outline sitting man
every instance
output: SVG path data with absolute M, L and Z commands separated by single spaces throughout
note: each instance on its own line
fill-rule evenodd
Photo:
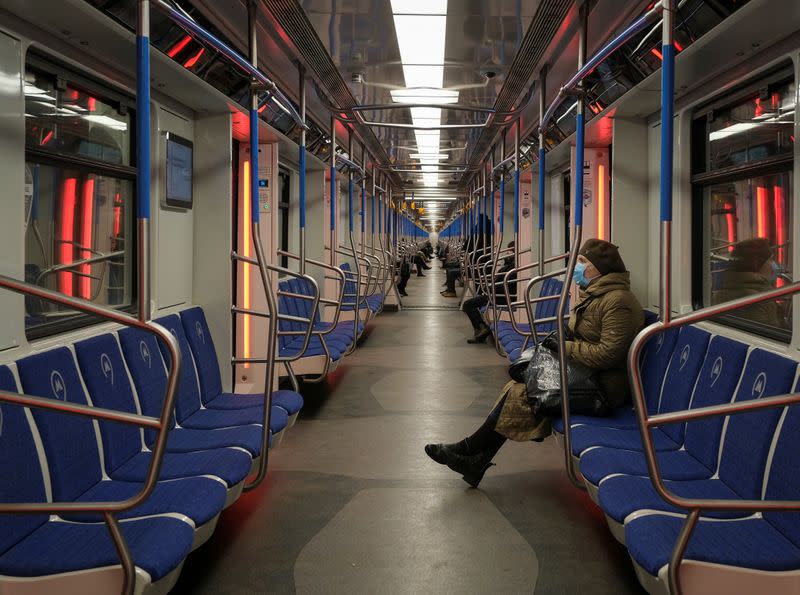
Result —
M 629 397 L 629 384 L 627 372 L 627 354 L 634 337 L 644 325 L 644 315 L 642 307 L 630 289 L 630 277 L 615 245 L 602 240 L 590 239 L 583 243 L 572 278 L 579 287 L 579 299 L 570 316 L 568 327 L 573 338 L 565 343 L 567 359 L 581 364 L 595 371 L 595 378 L 607 406 L 613 408 L 621 406 Z M 545 416 L 536 416 L 526 397 L 525 384 L 511 381 L 505 386 L 487 419 L 472 435 L 454 444 L 429 444 L 425 446 L 426 455 L 462 475 L 464 480 L 473 487 L 477 487 L 496 454 L 508 438 L 517 441 L 540 441 L 550 433 L 550 420 Z M 558 351 L 557 341 L 542 342 L 542 347 Z
M 489 303 L 489 296 L 479 286 L 477 295 L 463 302 L 463 310 L 470 320 L 474 331 L 474 337 L 467 340 L 469 344 L 484 343 L 491 332 L 481 314 L 480 309 Z M 505 274 L 514 268 L 515 256 L 512 254 L 505 257 L 495 277 L 495 283 L 496 305 L 507 305 L 503 283 Z M 516 273 L 509 276 L 509 289 L 512 299 L 516 293 Z M 514 248 L 514 240 L 508 243 L 508 248 Z

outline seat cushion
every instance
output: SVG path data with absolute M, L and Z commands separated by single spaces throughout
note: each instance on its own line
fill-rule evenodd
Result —
M 304 399 L 299 393 L 289 390 L 279 390 L 272 393 L 272 404 L 285 410 L 288 415 L 293 415 L 299 412 L 302 408 L 304 404 Z
M 641 476 L 648 476 L 648 470 L 646 460 L 643 452 L 603 447 L 597 447 L 582 453 L 580 459 L 580 470 L 585 480 L 598 487 L 602 479 L 613 474 L 619 474 Z M 711 471 L 688 453 L 679 450 L 659 451 L 657 457 L 661 474 L 665 479 L 678 480 L 685 480 L 705 478 L 711 476 Z
M 182 453 L 165 453 L 159 475 L 161 480 L 212 475 L 220 478 L 230 487 L 239 483 L 246 477 L 249 472 L 252 460 L 249 454 L 243 451 L 232 448 Z M 147 452 L 142 452 L 127 461 L 113 472 L 112 478 L 125 481 L 138 482 L 144 481 L 150 463 L 151 453 Z
M 701 520 L 696 526 L 689 541 L 684 559 L 774 572 L 800 569 L 800 550 L 769 523 L 761 519 L 742 519 L 733 521 L 719 522 Z M 625 540 L 631 557 L 651 575 L 656 576 L 661 568 L 668 563 L 684 519 L 662 515 L 651 515 L 633 520 L 625 526 Z
M 599 485 L 599 504 L 606 514 L 621 524 L 629 514 L 641 510 L 652 510 L 668 512 L 686 512 L 665 502 L 655 490 L 649 477 L 618 476 L 608 478 Z M 683 481 L 674 481 L 666 480 L 665 483 L 672 492 L 680 496 L 692 498 L 713 498 L 733 500 L 742 499 L 733 490 L 720 480 L 714 479 L 695 479 Z M 707 516 L 723 518 L 735 518 L 747 515 L 739 512 L 708 512 Z
M 256 424 L 259 425 L 263 422 L 263 414 L 261 408 L 250 408 L 246 409 L 202 409 L 197 411 L 187 418 L 181 421 L 181 425 L 184 427 L 204 429 L 212 429 Z
M 262 427 L 258 425 L 246 425 L 229 428 L 207 430 L 188 428 L 176 428 L 170 431 L 167 444 L 167 452 L 190 452 L 235 447 L 245 449 L 254 458 L 260 456 L 262 449 Z M 269 445 L 272 440 L 270 431 Z
M 638 424 L 635 412 L 628 405 L 614 409 L 609 415 L 600 417 L 581 414 L 572 414 L 570 417 L 570 423 L 573 428 L 579 425 L 589 425 L 599 427 L 626 429 L 634 429 L 638 428 Z M 564 430 L 563 420 L 560 418 L 553 420 L 552 425 L 553 430 L 563 434 Z
M 637 451 L 643 451 L 640 430 L 628 429 L 609 428 L 587 425 L 572 427 L 572 453 L 577 455 L 594 446 L 600 446 Z M 681 447 L 657 427 L 651 433 L 656 450 L 676 450 Z
M 222 510 L 225 504 L 227 491 L 225 486 L 215 479 L 204 477 L 189 477 L 183 479 L 160 481 L 143 504 L 120 515 L 120 518 L 140 517 L 168 513 L 178 513 L 189 517 L 199 527 L 216 517 Z M 112 480 L 105 480 L 97 484 L 79 497 L 77 501 L 86 502 L 121 501 L 134 496 L 141 490 L 143 483 Z M 95 522 L 102 522 L 102 516 L 95 513 L 83 513 L 78 515 L 61 515 L 68 520 Z
M 106 524 L 79 524 L 61 521 L 52 521 L 45 524 L 0 556 L 0 574 L 8 576 L 33 577 L 121 565 Z M 194 536 L 193 528 L 187 523 L 174 518 L 155 517 L 146 519 L 122 521 L 120 526 L 136 566 L 146 571 L 154 582 L 162 578 L 180 566 L 190 552 Z

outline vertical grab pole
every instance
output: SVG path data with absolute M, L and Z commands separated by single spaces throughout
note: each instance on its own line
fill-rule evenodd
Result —
M 139 140 L 137 144 L 137 229 L 138 289 L 138 317 L 142 322 L 150 319 L 150 252 L 149 240 L 150 224 L 150 163 L 151 159 L 150 148 L 150 44 L 149 40 L 150 24 L 149 0 L 139 0 L 138 11 L 138 33 L 136 38 L 137 58 L 137 96 L 136 100 L 137 114 L 137 136 Z
M 559 350 L 560 373 L 562 400 L 562 416 L 564 427 L 564 447 L 566 471 L 571 482 L 580 489 L 587 490 L 584 484 L 577 476 L 573 462 L 569 402 L 569 392 L 567 368 L 564 325 L 563 321 L 566 310 L 566 303 L 570 294 L 571 281 L 582 239 L 583 197 L 584 129 L 585 105 L 583 91 L 583 83 L 579 83 L 576 122 L 576 140 L 575 163 L 573 175 L 575 182 L 574 231 L 566 274 L 558 304 L 555 324 L 557 329 Z M 579 29 L 578 68 L 582 68 L 586 59 L 588 7 L 586 2 L 580 6 Z
M 336 121 L 335 117 L 331 116 L 331 153 L 330 158 L 331 162 L 330 167 L 330 222 L 329 226 L 330 230 L 330 266 L 336 266 L 336 248 L 335 241 L 336 219 L 337 215 L 336 206 L 337 182 L 336 177 Z
M 366 174 L 367 162 L 365 148 L 362 142 L 361 146 L 362 158 L 362 166 L 364 170 L 363 177 L 361 181 L 361 214 L 360 221 L 361 243 L 361 251 L 362 257 L 365 257 L 366 251 Z M 374 172 L 373 174 L 373 185 L 374 183 Z
M 674 32 L 675 4 L 674 0 L 662 0 L 662 50 L 661 141 L 660 199 L 661 243 L 660 313 L 662 322 L 667 325 L 671 319 L 671 299 L 672 237 L 671 231 L 673 194 L 672 193 L 673 174 L 674 84 L 674 65 L 675 61 Z M 677 595 L 682 595 L 679 572 L 684 554 L 700 513 L 700 509 L 691 509 L 674 547 L 669 563 L 668 572 L 668 584 L 671 592 Z
M 540 124 L 539 130 L 539 165 L 538 188 L 538 208 L 539 252 L 539 275 L 543 276 L 545 272 L 545 181 L 546 174 L 545 131 Z M 540 84 L 539 108 L 540 114 L 540 123 L 543 121 L 546 108 L 546 86 L 547 66 L 545 65 L 540 72 L 539 84 Z
M 661 118 L 662 122 L 661 131 L 660 209 L 661 227 L 661 243 L 662 251 L 661 258 L 660 309 L 661 319 L 665 324 L 671 321 L 671 239 L 673 166 L 674 65 L 675 57 L 673 24 L 674 14 L 674 0 L 662 0 L 663 9 L 662 22 L 662 42 L 663 58 L 662 71 Z
M 352 167 L 348 167 L 348 225 L 350 246 L 354 263 L 355 274 L 356 278 L 354 304 L 354 337 L 359 337 L 359 332 L 360 317 L 359 312 L 361 304 L 361 263 L 360 263 L 354 237 L 354 184 Z M 348 128 L 348 157 L 355 164 L 354 151 L 354 129 Z M 352 353 L 355 348 L 355 341 L 352 348 L 348 353 Z
M 299 221 L 300 247 L 299 251 L 300 263 L 299 271 L 301 275 L 305 275 L 306 269 L 306 164 L 306 129 L 302 127 L 301 132 L 299 152 Z M 301 117 L 305 122 L 306 116 L 306 97 L 305 68 L 302 64 L 298 63 L 299 79 L 299 85 L 300 113 Z
M 259 202 L 259 150 L 258 113 L 259 101 L 257 88 L 253 84 L 250 94 L 250 135 L 251 185 L 250 192 L 252 220 L 251 225 L 251 235 L 262 283 L 264 288 L 269 314 L 268 322 L 265 381 L 264 386 L 264 412 L 262 422 L 262 447 L 258 470 L 255 478 L 244 486 L 244 491 L 249 491 L 257 487 L 266 476 L 269 459 L 269 442 L 271 415 L 272 393 L 275 365 L 275 348 L 277 337 L 278 312 L 269 274 L 266 267 L 266 260 L 261 236 Z M 250 60 L 254 66 L 258 66 L 257 51 L 257 0 L 251 0 L 248 4 L 248 16 Z
M 514 239 L 515 245 L 514 249 L 515 261 L 514 267 L 519 267 L 519 216 L 520 194 L 520 185 L 519 152 L 521 122 L 518 118 L 514 130 Z

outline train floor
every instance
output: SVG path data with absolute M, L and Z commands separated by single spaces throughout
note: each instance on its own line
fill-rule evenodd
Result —
M 470 326 L 464 314 L 454 309 L 458 300 L 439 297 L 444 274 L 436 260 L 424 278 L 412 277 L 407 287 L 409 309 L 384 313 L 371 323 L 364 342 L 323 385 L 304 385 L 306 405 L 298 421 L 271 456 L 269 475 L 260 488 L 247 494 L 221 516 L 215 535 L 188 559 L 175 592 L 212 594 L 275 593 L 578 593 L 609 594 L 642 593 L 625 550 L 608 532 L 603 517 L 585 493 L 574 488 L 565 477 L 562 454 L 553 438 L 541 443 L 506 443 L 478 489 L 471 489 L 457 474 L 427 458 L 422 449 L 427 442 L 457 441 L 480 424 L 507 378 L 506 365 L 490 345 L 467 345 Z

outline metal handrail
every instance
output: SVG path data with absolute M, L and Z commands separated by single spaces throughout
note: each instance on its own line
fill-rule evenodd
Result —
M 643 449 L 651 482 L 660 497 L 673 506 L 690 510 L 675 545 L 669 564 L 669 583 L 671 592 L 680 595 L 679 570 L 686 547 L 702 510 L 745 511 L 762 511 L 769 510 L 784 511 L 800 509 L 800 500 L 728 500 L 681 497 L 669 490 L 662 477 L 650 429 L 656 426 L 722 415 L 735 414 L 767 408 L 781 407 L 800 403 L 800 393 L 791 394 L 659 414 L 651 416 L 648 411 L 638 362 L 645 344 L 655 335 L 760 303 L 787 297 L 800 292 L 800 281 L 754 296 L 749 296 L 705 308 L 661 322 L 657 322 L 643 329 L 634 339 L 628 354 L 627 363 L 633 401 L 642 440 Z
M 543 264 L 547 264 L 561 260 L 566 257 L 569 253 L 564 253 L 546 258 L 542 264 L 538 261 L 532 262 L 525 265 L 519 266 L 509 271 L 504 275 L 503 284 L 512 324 L 515 331 L 522 335 L 526 334 L 517 325 L 514 314 L 515 310 L 513 306 L 526 305 L 538 301 L 542 301 L 537 298 L 532 300 L 530 298 L 530 293 L 535 277 L 530 279 L 524 290 L 529 299 L 515 302 L 511 302 L 510 293 L 509 282 L 511 274 L 536 268 L 540 268 Z M 526 307 L 529 323 L 533 330 L 533 316 L 532 309 Z M 518 278 L 517 294 L 519 297 L 519 280 Z M 549 295 L 547 299 L 552 299 Z
M 303 129 L 310 131 L 310 127 L 306 124 L 289 99 L 272 80 L 267 77 L 257 66 L 246 59 L 220 39 L 203 28 L 185 14 L 169 5 L 165 0 L 149 0 L 153 5 L 167 15 L 178 25 L 188 33 L 198 38 L 203 42 L 222 54 L 276 97 L 280 99 L 278 103 L 280 108 L 284 111 Z
M 526 308 L 531 326 L 532 332 L 536 321 L 532 305 L 534 303 L 531 294 L 533 286 L 538 283 L 548 278 L 558 277 L 567 273 L 568 268 L 561 268 L 546 274 L 533 277 L 526 288 L 524 296 Z M 559 308 L 557 311 L 556 319 L 560 319 L 565 317 L 565 308 L 560 307 L 565 295 L 568 295 L 569 285 L 565 279 L 560 296 L 553 296 L 559 298 Z M 558 325 L 559 330 L 562 325 Z M 534 339 L 535 343 L 538 344 Z
M 663 5 L 659 1 L 648 11 L 619 34 L 607 43 L 579 69 L 567 83 L 560 88 L 557 94 L 545 112 L 539 124 L 539 131 L 544 131 L 561 103 L 568 95 L 575 91 L 577 85 L 593 72 L 602 62 L 648 25 L 656 20 L 663 11 Z
M 279 313 L 277 315 L 277 320 L 284 320 L 298 322 L 307 324 L 307 328 L 303 335 L 303 345 L 296 355 L 292 356 L 276 356 L 276 362 L 291 362 L 301 358 L 308 348 L 313 330 L 313 321 L 318 310 L 319 299 L 320 293 L 318 285 L 315 279 L 308 275 L 303 275 L 287 268 L 274 265 L 264 262 L 260 264 L 257 259 L 240 255 L 233 250 L 230 255 L 233 260 L 261 268 L 262 266 L 266 270 L 285 274 L 300 279 L 306 280 L 312 285 L 314 292 L 313 296 L 312 311 L 309 318 L 297 317 Z M 275 337 L 281 336 L 285 332 L 276 328 Z M 265 291 L 272 293 L 271 287 L 265 286 Z M 268 277 L 265 283 L 269 283 Z
M 158 323 L 142 321 L 137 318 L 116 310 L 98 305 L 83 299 L 68 296 L 0 274 L 0 287 L 25 295 L 29 295 L 127 326 L 137 328 L 156 335 L 166 345 L 170 359 L 166 390 L 159 418 L 117 411 L 4 391 L 0 391 L 0 402 L 10 402 L 18 405 L 134 425 L 155 430 L 156 436 L 151 449 L 152 455 L 140 491 L 135 495 L 118 502 L 26 502 L 0 503 L 0 513 L 40 514 L 44 513 L 95 512 L 102 513 L 119 556 L 123 572 L 122 593 L 133 593 L 135 581 L 135 566 L 131 555 L 114 515 L 141 505 L 151 494 L 157 483 L 174 413 L 176 394 L 182 363 L 182 358 L 177 339 Z

